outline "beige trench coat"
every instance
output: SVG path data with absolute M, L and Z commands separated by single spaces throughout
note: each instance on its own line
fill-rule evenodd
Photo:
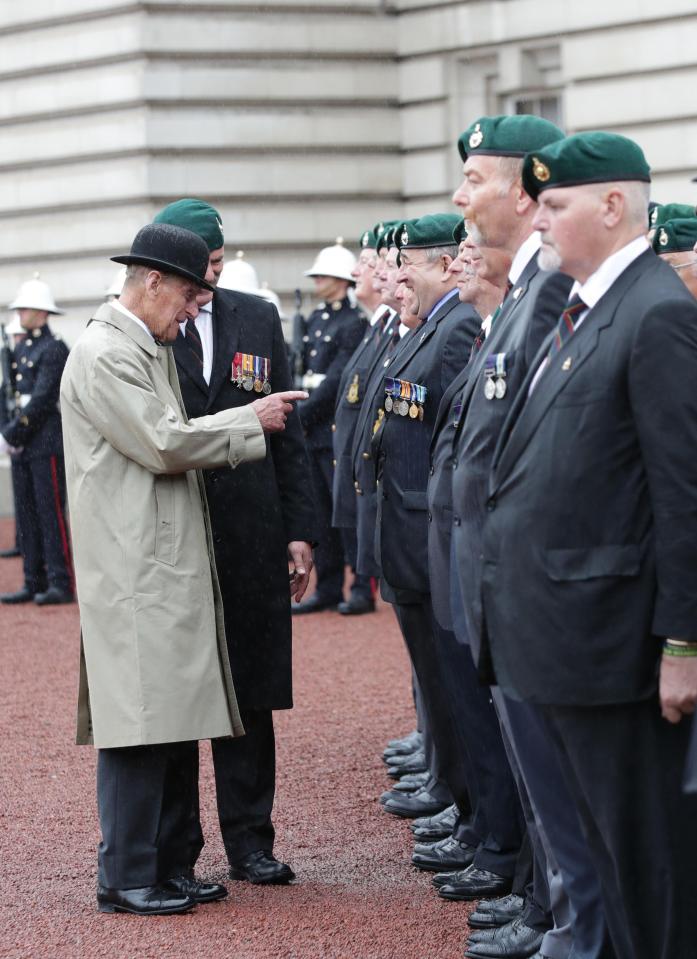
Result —
M 222 610 L 202 481 L 196 469 L 238 464 L 265 456 L 265 440 L 258 418 L 248 406 L 186 421 L 170 348 L 158 347 L 145 330 L 118 310 L 103 304 L 71 352 L 60 384 L 68 497 L 82 635 L 78 741 L 104 748 L 201 739 L 243 734 L 227 656 Z

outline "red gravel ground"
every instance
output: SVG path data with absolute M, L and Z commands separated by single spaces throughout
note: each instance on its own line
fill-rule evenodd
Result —
M 0 606 L 2 739 L 0 775 L 0 956 L 15 959 L 193 959 L 200 956 L 221 959 L 455 959 L 463 954 L 467 906 L 437 900 L 428 876 L 410 866 L 412 843 L 408 824 L 382 812 L 376 800 L 388 783 L 380 756 L 386 740 L 412 728 L 408 663 L 392 612 L 383 604 L 377 614 L 349 620 L 331 612 L 295 620 L 295 710 L 276 714 L 279 770 L 276 810 L 277 856 L 291 863 L 299 878 L 292 886 L 263 888 L 229 881 L 230 898 L 183 916 L 146 918 L 98 914 L 95 906 L 97 829 L 94 750 L 73 745 L 78 648 L 77 606 L 44 608 Z M 226 859 L 217 826 L 209 747 L 202 744 L 202 809 L 207 842 L 197 869 L 203 879 L 220 881 L 226 878 Z M 0 592 L 20 587 L 22 577 L 19 560 L 0 560 Z M 11 545 L 12 523 L 0 520 L 0 549 Z

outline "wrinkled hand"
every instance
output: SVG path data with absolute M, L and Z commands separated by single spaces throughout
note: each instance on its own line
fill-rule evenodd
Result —
M 290 587 L 291 597 L 295 598 L 296 603 L 300 602 L 308 586 L 310 573 L 313 567 L 312 550 L 310 543 L 300 541 L 293 541 L 288 544 L 288 551 L 290 560 L 294 565 L 294 575 Z
M 679 657 L 667 655 L 662 655 L 660 671 L 659 691 L 662 715 L 667 720 L 672 723 L 678 723 L 684 716 L 694 713 L 697 702 L 697 657 Z
M 285 391 L 271 394 L 250 404 L 257 416 L 264 432 L 275 432 L 284 430 L 287 417 L 292 410 L 292 402 L 308 398 L 308 394 L 303 391 Z

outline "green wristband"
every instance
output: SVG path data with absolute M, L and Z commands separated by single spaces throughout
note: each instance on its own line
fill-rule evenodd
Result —
M 666 642 L 663 646 L 663 654 L 673 657 L 686 658 L 693 658 L 697 657 L 697 644 L 692 644 L 689 646 L 678 646 L 670 645 Z

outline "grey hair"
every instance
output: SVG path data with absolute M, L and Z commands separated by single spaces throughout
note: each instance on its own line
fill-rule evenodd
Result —
M 522 180 L 523 158 L 503 156 L 498 158 L 498 163 L 500 178 L 502 182 L 499 195 L 504 196 L 515 183 Z
M 428 263 L 432 263 L 437 261 L 441 256 L 446 255 L 453 259 L 457 258 L 458 252 L 458 247 L 454 242 L 452 246 L 442 246 L 427 248 L 424 251 Z

